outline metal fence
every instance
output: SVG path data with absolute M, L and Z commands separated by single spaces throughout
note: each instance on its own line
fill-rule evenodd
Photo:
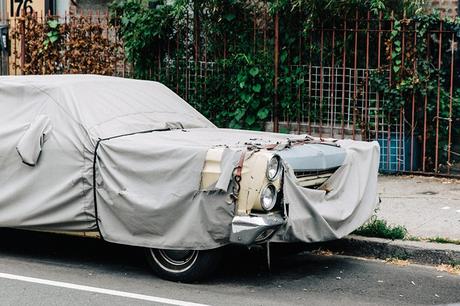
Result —
M 253 36 L 254 55 L 259 47 L 273 58 L 269 63 L 274 75 L 273 84 L 271 121 L 266 124 L 267 130 L 295 133 L 309 133 L 323 137 L 346 138 L 379 141 L 381 148 L 380 171 L 401 172 L 460 176 L 460 64 L 458 48 L 459 32 L 449 28 L 443 20 L 424 28 L 421 36 L 420 22 L 416 20 L 377 17 L 368 12 L 359 14 L 327 24 L 319 24 L 307 31 L 303 31 L 299 19 L 299 34 L 296 42 L 287 46 L 280 36 L 280 25 L 289 22 L 278 15 L 271 16 L 265 11 L 254 14 L 251 31 Z M 45 54 L 37 60 L 34 52 L 46 39 L 45 35 L 50 31 L 48 22 L 56 17 L 31 16 L 10 20 L 10 60 L 9 69 L 11 74 L 44 73 L 95 73 L 130 76 L 132 70 L 124 58 L 116 22 L 110 22 L 107 14 L 89 13 L 83 15 L 60 18 L 60 25 L 65 37 L 53 52 L 53 67 L 49 67 Z M 231 37 L 223 36 L 222 50 L 207 50 L 207 41 L 212 37 L 202 27 L 198 34 L 194 32 L 198 21 L 191 17 L 174 32 L 168 44 L 158 46 L 158 51 L 151 55 L 154 63 L 148 77 L 164 82 L 185 99 L 199 101 L 197 107 L 208 102 L 208 77 L 226 72 L 217 63 L 231 54 Z M 301 71 L 299 85 L 280 92 L 279 80 L 294 70 Z M 72 43 L 72 35 L 78 27 L 90 44 L 99 44 L 97 48 L 86 47 L 78 49 L 79 44 Z M 39 40 L 28 34 L 36 23 L 48 27 Z M 295 110 L 282 106 L 285 96 L 291 97 Z M 280 59 L 280 52 L 287 49 L 288 58 L 285 62 Z M 289 59 L 295 53 L 301 59 L 295 63 Z M 411 84 L 405 90 L 400 88 L 409 80 Z M 79 50 L 80 58 L 75 62 L 75 50 Z M 382 83 L 395 92 L 382 90 Z M 31 70 L 31 63 L 39 65 L 39 69 Z M 90 63 L 82 68 L 81 62 Z
M 283 21 L 274 16 L 268 31 L 256 27 L 260 22 L 254 22 L 254 44 L 264 48 L 272 49 L 274 77 L 274 87 L 272 119 L 266 126 L 267 130 L 295 133 L 308 133 L 323 137 L 346 138 L 380 142 L 381 150 L 380 171 L 394 173 L 415 173 L 460 176 L 460 61 L 458 47 L 460 31 L 448 27 L 442 16 L 439 22 L 435 22 L 422 29 L 422 21 L 371 16 L 370 12 L 361 16 L 356 11 L 356 15 L 331 25 L 321 24 L 309 31 L 307 35 L 299 35 L 296 49 L 287 51 L 300 54 L 300 64 L 294 64 L 288 60 L 283 63 L 279 60 L 281 50 L 285 50 L 286 46 L 278 36 L 279 26 Z M 206 76 L 211 70 L 216 74 L 216 68 L 211 68 L 215 59 L 206 54 L 205 44 L 198 52 L 191 52 L 201 45 L 192 39 L 188 42 L 192 47 L 187 65 L 181 65 L 181 71 L 187 86 L 180 91 L 180 85 L 176 87 L 181 95 L 188 98 L 195 95 L 206 96 Z M 299 86 L 292 86 L 290 92 L 278 90 L 278 80 L 298 68 L 303 71 L 304 78 Z M 282 106 L 280 102 L 286 96 L 292 97 L 291 105 L 297 105 L 295 112 Z M 386 92 L 377 83 L 383 80 L 393 92 Z M 225 41 L 222 46 L 232 45 L 232 41 Z M 401 90 L 409 80 L 412 84 Z M 263 44 L 256 36 L 263 36 Z M 221 56 L 229 53 L 224 49 Z
M 392 172 L 417 172 L 456 175 L 460 175 L 460 83 L 458 41 L 460 33 L 446 28 L 442 19 L 439 23 L 426 29 L 421 42 L 419 23 L 408 19 L 400 21 L 398 34 L 394 34 L 396 19 L 372 18 L 369 12 L 366 16 L 346 20 L 340 25 L 331 28 L 321 27 L 311 31 L 311 39 L 319 42 L 320 56 L 307 59 L 308 81 L 298 98 L 303 110 L 296 119 L 280 113 L 279 117 L 280 123 L 288 126 L 297 125 L 299 131 L 314 132 L 325 137 L 347 137 L 347 129 L 352 139 L 375 140 L 381 144 L 381 170 Z M 390 86 L 398 90 L 402 102 L 397 106 L 388 107 L 395 98 L 391 93 L 383 92 L 373 80 L 377 74 Z M 339 41 L 350 39 L 348 48 L 336 47 Z M 315 119 L 311 119 L 312 110 L 320 109 L 321 115 Z M 412 84 L 405 90 L 399 90 L 407 80 Z M 403 69 L 407 70 L 406 76 L 401 76 Z M 418 48 L 417 44 L 424 44 L 424 48 Z M 327 57 L 324 50 L 329 50 Z M 420 79 L 427 76 L 427 80 Z

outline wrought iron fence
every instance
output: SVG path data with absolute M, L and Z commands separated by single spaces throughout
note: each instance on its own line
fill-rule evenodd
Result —
M 280 24 L 287 21 L 277 15 L 271 16 L 266 11 L 252 15 L 253 49 L 247 53 L 267 55 L 270 60 L 266 63 L 273 72 L 273 82 L 271 119 L 265 126 L 267 130 L 295 133 L 309 133 L 323 137 L 346 138 L 379 141 L 381 148 L 381 171 L 402 172 L 460 176 L 460 64 L 458 47 L 459 33 L 447 27 L 443 20 L 422 29 L 420 21 L 405 19 L 385 18 L 381 15 L 375 16 L 370 13 L 346 17 L 330 24 L 319 24 L 307 31 L 302 31 L 300 19 L 297 41 L 288 45 L 279 35 Z M 32 15 L 10 20 L 10 60 L 9 69 L 11 74 L 46 73 L 94 73 L 127 76 L 132 76 L 132 67 L 126 63 L 118 30 L 117 19 L 111 20 L 107 14 L 89 13 L 62 18 Z M 147 78 L 164 82 L 186 100 L 190 100 L 199 109 L 209 102 L 212 83 L 208 80 L 217 74 L 226 77 L 225 59 L 232 53 L 232 38 L 225 35 L 217 37 L 222 40 L 222 50 L 209 50 L 207 42 L 214 35 L 201 28 L 198 34 L 194 32 L 198 21 L 190 18 L 177 28 L 167 44 L 158 46 L 158 51 L 150 55 L 153 60 Z M 278 82 L 296 71 L 292 85 L 282 87 Z M 58 43 L 50 42 L 49 36 L 55 30 L 59 36 Z M 213 119 L 220 110 L 206 114 Z M 53 25 L 52 20 L 60 20 L 56 29 Z M 43 49 L 48 38 L 49 50 Z M 222 108 L 231 109 L 233 105 L 222 105 Z M 290 60 L 296 54 L 297 61 Z

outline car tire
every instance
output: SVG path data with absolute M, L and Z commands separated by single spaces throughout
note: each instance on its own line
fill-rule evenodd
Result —
M 147 248 L 145 251 L 148 263 L 156 275 L 167 280 L 179 282 L 192 282 L 202 280 L 211 275 L 218 267 L 221 261 L 222 255 L 221 249 L 205 250 L 186 250 L 182 251 Z

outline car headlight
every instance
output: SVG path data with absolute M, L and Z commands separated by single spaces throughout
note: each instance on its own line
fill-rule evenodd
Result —
M 281 163 L 279 156 L 273 156 L 269 161 L 267 167 L 267 178 L 271 181 L 275 180 L 277 178 L 281 171 L 282 166 Z
M 269 211 L 275 206 L 277 199 L 277 192 L 275 186 L 274 186 L 270 184 L 263 189 L 261 193 L 260 202 L 261 206 L 264 210 Z

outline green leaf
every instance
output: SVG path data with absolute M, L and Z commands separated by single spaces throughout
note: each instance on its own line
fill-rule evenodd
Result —
M 246 78 L 245 75 L 244 75 L 240 73 L 240 74 L 237 75 L 237 81 L 241 83 L 242 82 L 244 82 Z
M 252 86 L 252 90 L 257 93 L 260 93 L 261 91 L 261 86 L 260 84 L 256 84 Z
M 48 22 L 48 26 L 53 29 L 56 29 L 57 28 L 59 24 L 57 20 L 49 20 Z
M 399 40 L 395 40 L 397 41 L 394 41 L 394 45 L 399 46 L 401 45 L 401 42 Z
M 234 117 L 235 115 L 235 119 L 239 121 L 245 114 L 245 109 L 237 109 L 235 112 Z
M 398 73 L 400 69 L 400 66 L 393 66 L 393 69 L 395 73 Z
M 259 69 L 256 67 L 252 67 L 249 72 L 251 76 L 255 77 L 256 76 L 259 74 Z
M 227 21 L 231 21 L 235 19 L 236 18 L 235 14 L 229 13 L 230 14 L 226 14 L 224 17 Z
M 265 108 L 258 110 L 257 117 L 262 120 L 263 120 L 267 118 L 269 114 L 269 109 Z
M 53 43 L 57 41 L 59 37 L 56 35 L 55 36 L 51 36 L 49 39 L 51 43 Z
M 242 99 L 243 100 L 247 103 L 249 103 L 251 101 L 252 97 L 250 95 L 243 93 L 240 95 Z
M 249 115 L 246 119 L 246 121 L 245 119 L 247 125 L 251 126 L 255 123 L 256 119 L 255 116 L 251 115 Z
M 251 108 L 254 110 L 257 110 L 259 108 L 260 102 L 260 101 L 256 99 L 255 101 L 254 98 L 251 104 Z
M 281 52 L 280 61 L 282 63 L 284 63 L 288 56 L 288 54 L 284 49 L 282 53 Z

